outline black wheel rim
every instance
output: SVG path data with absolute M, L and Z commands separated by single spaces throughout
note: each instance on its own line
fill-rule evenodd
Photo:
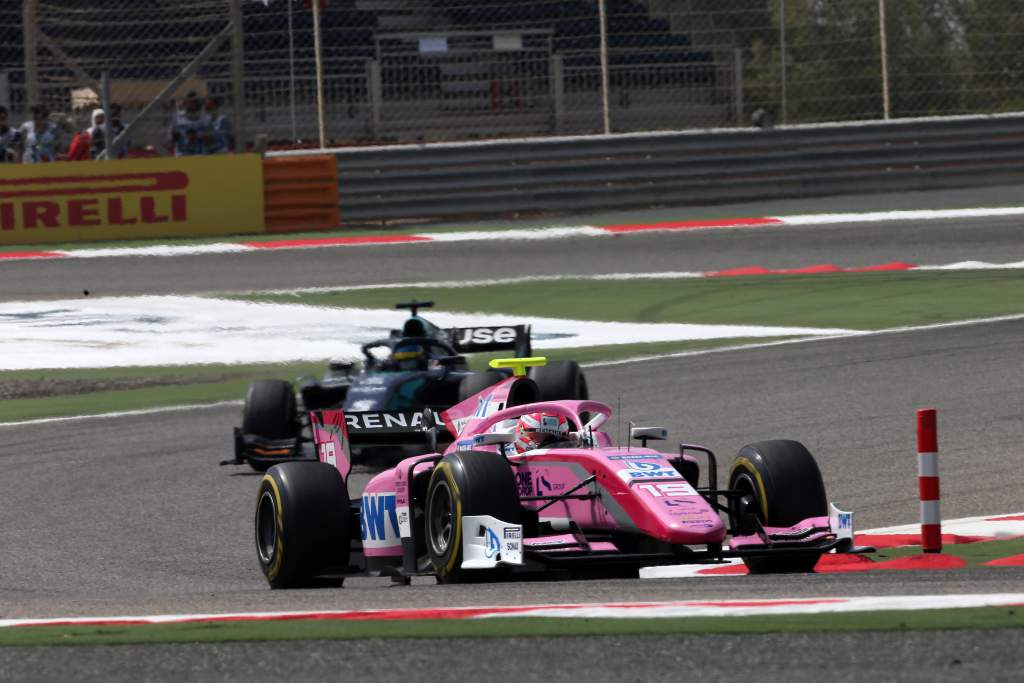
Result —
M 434 488 L 430 496 L 428 508 L 428 536 L 432 551 L 437 556 L 444 556 L 449 550 L 454 534 L 454 500 L 447 482 L 441 478 Z
M 757 499 L 754 483 L 747 474 L 742 473 L 736 476 L 731 486 L 732 489 L 743 492 L 742 496 L 734 500 L 731 504 L 733 511 L 733 519 L 736 526 L 743 528 L 746 515 L 750 514 L 755 516 L 764 524 L 759 503 Z M 749 529 L 745 530 L 752 533 L 754 529 Z
M 256 523 L 256 543 L 260 561 L 267 566 L 272 563 L 276 549 L 277 531 L 277 512 L 275 499 L 270 491 L 263 491 L 258 504 Z

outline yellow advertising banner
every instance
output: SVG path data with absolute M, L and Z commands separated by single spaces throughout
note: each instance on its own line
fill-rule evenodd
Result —
M 170 237 L 192 237 L 264 232 L 263 167 L 259 154 L 158 158 L 36 164 L 0 164 L 0 245 L 16 245 L 120 239 L 140 239 Z

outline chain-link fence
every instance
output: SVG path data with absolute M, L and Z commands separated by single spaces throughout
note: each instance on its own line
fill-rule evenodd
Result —
M 184 92 L 220 97 L 247 144 L 260 134 L 279 146 L 319 144 L 318 102 L 322 102 L 324 139 L 330 145 L 751 125 L 753 113 L 761 123 L 797 123 L 1005 111 L 1024 107 L 1024 0 L 322 0 L 317 18 L 307 0 L 9 0 L 0 7 L 0 22 L 25 29 L 0 45 L 0 100 L 22 117 L 31 103 L 43 102 L 70 127 L 83 127 L 100 98 L 103 73 L 109 77 L 111 99 L 124 107 L 133 145 L 165 153 L 164 134 Z M 320 61 L 315 48 L 314 23 L 320 24 Z

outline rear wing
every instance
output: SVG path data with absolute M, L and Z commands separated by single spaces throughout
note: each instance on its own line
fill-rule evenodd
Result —
M 483 352 L 506 350 L 511 350 L 519 357 L 530 356 L 532 352 L 531 341 L 531 329 L 529 325 L 516 325 L 512 326 L 498 326 L 455 328 L 451 328 L 449 332 L 453 348 L 460 353 Z
M 346 429 L 353 446 L 380 445 L 420 444 L 429 442 L 435 425 L 440 423 L 440 416 L 434 415 L 432 420 L 424 415 L 425 411 L 351 411 L 343 414 Z

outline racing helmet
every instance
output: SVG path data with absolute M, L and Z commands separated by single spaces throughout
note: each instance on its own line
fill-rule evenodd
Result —
M 562 415 L 540 412 L 522 414 L 516 424 L 514 446 L 519 453 L 534 449 L 541 448 L 554 443 L 569 439 L 570 425 L 568 419 Z
M 423 346 L 419 344 L 400 344 L 394 348 L 390 361 L 391 368 L 401 371 L 413 371 L 427 368 L 427 360 L 425 350 Z

